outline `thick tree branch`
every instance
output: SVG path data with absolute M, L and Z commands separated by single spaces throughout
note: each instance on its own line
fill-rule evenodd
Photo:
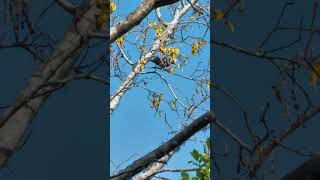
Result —
M 174 153 L 178 151 L 176 150 L 172 151 L 171 152 L 160 159 L 159 160 L 158 162 L 154 163 L 141 174 L 136 177 L 135 180 L 148 180 L 155 175 L 160 172 L 161 172 L 162 168 L 164 167 L 174 154 Z
M 151 11 L 159 7 L 175 3 L 179 1 L 180 0 L 144 0 L 144 2 L 138 6 L 136 10 L 129 14 L 127 18 L 115 24 L 110 30 L 110 40 L 112 44 L 116 39 L 120 37 L 126 33 L 141 22 Z
M 117 175 L 111 176 L 111 179 L 114 180 L 130 179 L 131 178 L 142 171 L 150 165 L 172 151 L 180 146 L 187 140 L 195 134 L 205 127 L 210 123 L 215 121 L 215 116 L 212 112 L 207 112 L 187 126 L 180 132 L 168 141 L 157 148 L 151 152 L 139 159 L 134 162 L 126 168 L 118 173 Z

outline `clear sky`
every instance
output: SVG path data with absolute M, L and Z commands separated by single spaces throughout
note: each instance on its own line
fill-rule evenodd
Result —
M 160 145 L 173 136 L 172 134 L 169 134 L 170 130 L 166 124 L 163 117 L 154 116 L 156 111 L 150 108 L 150 102 L 147 98 L 148 94 L 143 88 L 136 88 L 127 92 L 121 101 L 119 106 L 111 116 L 111 153 L 110 151 L 111 160 L 116 164 L 123 162 L 133 155 L 133 159 L 122 165 L 120 169 L 124 168 L 132 162 Z M 209 46 L 203 47 L 199 55 L 193 56 L 191 53 L 191 45 L 177 43 L 171 46 L 180 48 L 180 54 L 191 57 L 183 70 L 175 69 L 175 73 L 190 76 L 192 70 L 201 62 L 201 67 L 208 68 L 209 62 Z M 168 168 L 185 168 L 191 166 L 186 163 L 192 159 L 190 153 L 194 148 L 202 152 L 202 146 L 200 143 L 188 142 L 182 146 L 180 151 L 169 161 Z M 186 104 L 185 97 L 190 98 L 194 91 L 194 85 L 191 81 L 176 77 L 165 72 L 160 72 L 177 92 L 177 96 Z M 175 130 L 179 129 L 182 119 L 178 118 L 175 112 L 170 109 L 168 105 L 162 103 L 159 108 L 167 113 L 166 117 L 168 122 Z M 163 93 L 166 99 L 173 99 L 173 96 L 165 84 L 158 79 L 150 80 L 150 84 L 147 87 L 159 93 Z M 122 19 L 142 1 L 135 0 L 131 1 L 120 1 L 120 15 Z M 188 28 L 188 32 L 184 32 L 185 36 L 189 35 L 195 37 L 204 36 L 206 30 L 203 26 L 193 25 Z M 130 59 L 135 62 L 139 56 L 135 46 L 126 41 L 124 45 L 124 49 Z M 203 110 L 198 110 L 194 115 L 194 119 L 209 109 L 209 99 L 202 106 Z M 111 95 L 119 85 L 119 81 L 115 78 L 111 78 Z M 209 131 L 201 131 L 195 136 L 204 141 L 209 135 Z M 158 174 L 164 175 L 170 179 L 180 179 L 180 173 Z M 171 17 L 165 14 L 166 10 L 162 9 L 162 14 L 165 20 L 169 21 Z M 149 17 L 149 22 L 156 21 L 154 10 Z M 146 67 L 145 72 L 151 71 L 154 66 L 152 63 Z M 190 12 L 186 14 L 183 20 L 188 20 L 192 8 Z M 209 30 L 204 38 L 208 43 L 209 37 Z M 132 40 L 133 36 L 125 36 L 125 39 Z M 149 39 L 147 43 L 152 44 L 155 40 Z M 110 164 L 111 172 L 116 169 Z M 154 31 L 149 35 L 154 39 Z M 146 25 L 146 19 L 141 23 Z M 116 49 L 115 45 L 112 49 Z M 149 75 L 142 75 L 146 77 Z

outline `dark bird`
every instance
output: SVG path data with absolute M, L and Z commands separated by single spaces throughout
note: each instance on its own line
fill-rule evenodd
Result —
M 151 61 L 157 65 L 158 66 L 162 68 L 164 68 L 170 66 L 172 64 L 173 64 L 172 58 L 168 57 L 165 57 L 161 58 L 157 56 L 150 60 Z

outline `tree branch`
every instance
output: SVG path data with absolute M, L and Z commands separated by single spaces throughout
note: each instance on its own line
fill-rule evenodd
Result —
M 179 1 L 180 0 L 143 0 L 145 1 L 141 4 L 139 6 L 136 10 L 129 14 L 127 18 L 117 23 L 112 27 L 110 29 L 110 41 L 112 44 L 115 40 L 123 35 L 135 26 L 139 24 L 151 11 L 159 7 L 175 3 Z
M 167 163 L 171 158 L 175 152 L 177 152 L 178 149 L 173 150 L 175 151 L 171 151 L 171 152 L 160 159 L 158 160 L 160 161 L 153 164 L 143 173 L 134 179 L 137 180 L 148 180 L 153 176 L 164 171 L 161 171 L 162 169 Z
M 77 7 L 71 3 L 67 0 L 55 0 L 56 3 L 66 11 L 71 14 L 74 15 L 76 11 Z
M 180 132 L 164 144 L 161 145 L 157 148 L 151 152 L 139 159 L 134 162 L 126 168 L 118 173 L 119 174 L 109 177 L 113 180 L 116 180 L 129 179 L 135 175 L 142 171 L 150 165 L 172 151 L 180 146 L 187 140 L 195 134 L 205 127 L 210 123 L 215 121 L 215 116 L 212 112 L 207 112 L 194 121 L 189 125 L 187 126 Z
M 297 117 L 296 121 L 293 122 L 289 127 L 282 131 L 280 135 L 272 142 L 264 148 L 262 150 L 261 154 L 257 155 L 259 156 L 257 160 L 255 162 L 252 167 L 253 167 L 251 172 L 250 176 L 255 174 L 256 172 L 262 165 L 273 151 L 277 146 L 278 148 L 278 144 L 285 140 L 286 138 L 302 125 L 315 116 L 320 112 L 320 106 L 318 106 L 304 113 L 303 113 Z

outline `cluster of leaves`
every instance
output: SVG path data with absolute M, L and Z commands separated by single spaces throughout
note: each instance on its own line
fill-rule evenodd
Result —
M 200 39 L 200 40 L 193 43 L 192 48 L 192 52 L 191 50 L 192 54 L 192 55 L 196 55 L 198 53 L 199 49 L 199 48 L 203 47 L 205 43 L 203 39 Z
M 210 80 L 207 80 L 206 83 L 208 88 L 212 87 L 211 86 L 211 84 Z
M 108 25 L 107 23 L 108 19 L 112 13 L 116 10 L 116 7 L 115 3 L 111 2 L 110 4 L 110 0 L 104 1 L 106 0 L 96 0 L 97 7 L 102 11 L 96 14 L 95 13 L 96 23 L 96 29 L 99 30 L 102 28 L 104 28 Z
M 176 64 L 176 60 L 179 54 L 179 48 L 174 47 L 168 48 L 166 48 L 162 46 L 160 47 L 160 51 L 164 56 L 169 57 L 170 62 L 168 62 L 168 65 L 175 64 Z M 171 75 L 174 71 L 174 67 L 172 66 L 170 66 L 168 70 Z M 179 67 L 178 64 L 177 66 Z M 160 57 L 161 59 L 161 56 Z
M 206 143 L 203 144 L 203 153 L 199 153 L 195 148 L 191 153 L 193 160 L 188 162 L 189 163 L 191 163 L 197 167 L 196 174 L 196 176 L 191 178 L 191 180 L 210 180 L 210 138 L 208 138 L 206 142 Z M 190 180 L 190 174 L 184 171 L 182 171 L 181 174 L 182 180 Z
M 144 59 L 141 59 L 140 64 L 140 70 L 141 72 L 144 71 L 145 66 L 147 63 L 148 62 Z
M 116 42 L 119 46 L 123 46 L 124 42 L 124 39 L 122 35 L 121 37 L 119 37 L 116 41 Z
M 155 108 L 157 112 L 160 105 L 162 98 L 162 94 L 154 93 L 153 96 L 152 104 L 150 106 L 151 108 Z
M 163 26 L 162 26 L 155 28 L 155 32 L 158 39 L 160 39 L 162 35 L 163 31 Z

